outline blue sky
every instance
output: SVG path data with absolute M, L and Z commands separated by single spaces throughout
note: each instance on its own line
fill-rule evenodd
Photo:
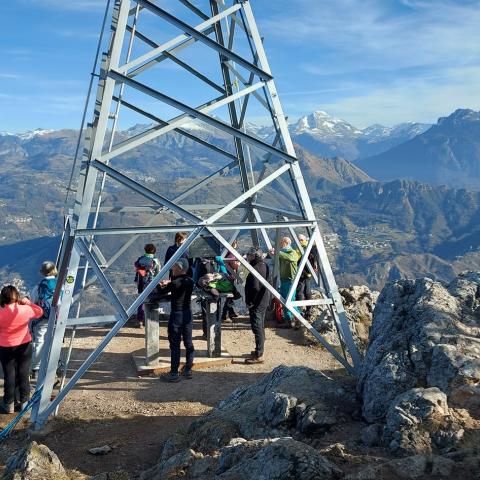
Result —
M 480 0 L 251 0 L 285 111 L 292 120 L 314 110 L 324 110 L 361 128 L 374 123 L 390 125 L 406 121 L 435 122 L 438 117 L 447 115 L 458 107 L 480 109 Z M 36 128 L 78 128 L 106 0 L 17 0 L 0 2 L 2 29 L 0 36 L 0 131 L 18 132 Z M 170 5 L 177 0 L 162 0 L 163 4 Z M 196 0 L 197 5 L 207 4 L 206 0 Z

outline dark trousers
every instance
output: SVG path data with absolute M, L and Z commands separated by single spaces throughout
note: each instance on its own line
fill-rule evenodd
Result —
M 29 374 L 32 357 L 32 344 L 29 342 L 18 346 L 10 347 L 0 347 L 0 360 L 4 374 L 4 395 L 3 399 L 5 404 L 9 404 L 14 403 L 15 397 L 15 387 L 19 386 L 20 400 L 21 403 L 28 401 L 30 394 Z
M 264 348 L 265 338 L 264 327 L 265 309 L 254 308 L 250 308 L 249 313 L 252 331 L 254 335 L 255 341 L 255 350 L 257 357 L 261 357 L 264 352 Z
M 145 308 L 143 302 L 137 309 L 137 320 L 140 322 L 145 322 Z M 141 281 L 141 279 L 137 285 L 137 290 L 138 294 L 142 293 L 145 288 L 145 287 Z
M 207 337 L 207 332 L 208 328 L 207 323 L 207 312 L 208 304 L 206 300 L 202 299 L 200 302 L 201 309 L 202 323 L 202 331 L 204 336 Z
M 171 311 L 168 326 L 168 337 L 171 353 L 171 373 L 178 373 L 179 366 L 180 362 L 181 350 L 180 346 L 182 337 L 186 352 L 186 360 L 185 369 L 189 370 L 192 368 L 194 356 L 194 349 L 192 337 L 192 331 L 193 327 L 192 314 L 191 310 L 183 310 L 179 311 Z
M 296 293 L 296 301 L 304 300 L 308 300 L 312 299 L 311 280 L 312 278 L 308 277 L 304 279 L 300 279 L 297 286 Z M 306 316 L 310 313 L 312 307 L 307 305 L 306 310 Z
M 233 298 L 226 298 L 224 302 L 222 313 L 222 320 L 224 320 L 232 314 L 234 315 L 236 314 L 235 309 L 235 304 Z

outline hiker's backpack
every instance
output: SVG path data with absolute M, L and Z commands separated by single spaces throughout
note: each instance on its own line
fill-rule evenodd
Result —
M 143 255 L 137 259 L 137 260 L 134 264 L 138 278 L 139 284 L 140 282 L 144 285 L 148 285 L 152 280 L 154 276 L 155 262 L 153 258 Z
M 49 319 L 50 313 L 53 297 L 54 292 L 56 284 L 56 279 L 43 279 L 38 286 L 37 300 L 36 304 L 42 308 L 43 312 L 42 319 Z
M 193 278 L 195 283 L 197 284 L 200 278 L 209 273 L 212 273 L 216 271 L 215 264 L 211 259 L 203 259 L 197 257 L 194 261 L 193 268 L 194 274 Z
M 276 297 L 273 302 L 274 308 L 274 317 L 278 324 L 279 323 L 283 323 L 283 307 L 281 302 Z

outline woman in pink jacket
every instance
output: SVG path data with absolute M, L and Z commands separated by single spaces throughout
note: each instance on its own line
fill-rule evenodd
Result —
M 4 393 L 3 402 L 0 406 L 0 413 L 14 413 L 15 387 L 19 386 L 21 409 L 25 406 L 29 398 L 30 390 L 29 373 L 32 354 L 31 335 L 29 329 L 29 320 L 43 316 L 43 309 L 26 298 L 21 299 L 18 291 L 13 285 L 2 287 L 0 294 L 0 360 L 4 374 Z

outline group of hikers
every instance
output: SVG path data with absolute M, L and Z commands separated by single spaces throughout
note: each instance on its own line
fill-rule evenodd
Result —
M 192 337 L 193 321 L 191 305 L 194 286 L 202 288 L 212 295 L 218 295 L 222 282 L 230 284 L 231 288 L 222 291 L 235 293 L 225 298 L 221 320 L 233 319 L 238 316 L 235 310 L 235 299 L 241 298 L 235 287 L 236 281 L 241 281 L 238 272 L 240 263 L 230 251 L 223 257 L 215 256 L 212 262 L 218 276 L 203 269 L 204 259 L 190 259 L 186 250 L 181 257 L 174 262 L 168 280 L 162 280 L 150 298 L 164 298 L 169 295 L 171 310 L 168 325 L 168 337 L 171 354 L 171 371 L 160 378 L 169 382 L 180 382 L 179 370 L 182 339 L 186 350 L 186 361 L 182 374 L 188 379 L 192 378 L 192 369 L 194 358 L 194 349 Z M 294 249 L 290 237 L 283 237 L 280 242 L 280 248 L 278 252 L 272 249 L 266 254 L 260 248 L 250 247 L 244 257 L 259 276 L 248 273 L 245 279 L 245 301 L 255 342 L 255 348 L 245 360 L 246 364 L 263 364 L 265 337 L 264 331 L 265 315 L 270 302 L 270 294 L 268 289 L 257 277 L 270 281 L 270 270 L 265 258 L 278 256 L 280 284 L 280 292 L 283 298 L 288 298 L 302 255 L 300 249 Z M 156 249 L 153 244 L 147 244 L 144 249 L 145 253 L 135 261 L 137 290 L 140 294 L 160 270 L 160 261 L 155 257 Z M 312 275 L 308 267 L 303 267 L 296 289 L 291 296 L 291 301 L 312 299 L 311 284 Z M 179 232 L 175 237 L 175 243 L 166 250 L 165 263 L 169 260 L 186 239 L 187 234 Z M 282 326 L 297 328 L 299 323 L 288 309 L 282 309 Z M 317 256 L 312 248 L 308 258 L 311 268 L 318 270 Z M 145 322 L 144 307 L 140 306 L 137 313 L 138 326 Z M 299 241 L 303 250 L 308 244 L 308 238 L 304 235 L 299 235 Z M 203 333 L 206 339 L 206 327 L 204 303 L 202 302 Z M 238 244 L 234 241 L 231 246 L 237 250 Z M 306 316 L 310 313 L 311 307 L 306 307 Z
M 10 414 L 25 407 L 30 395 L 30 380 L 37 377 L 57 279 L 57 268 L 53 262 L 47 261 L 41 265 L 40 272 L 43 278 L 31 293 L 30 298 L 22 296 L 14 285 L 6 285 L 0 291 L 0 360 L 4 375 L 4 392 L 3 401 L 0 405 L 0 413 Z M 160 281 L 153 294 L 169 299 L 171 308 L 168 324 L 168 337 L 171 354 L 171 372 L 161 377 L 168 382 L 178 382 L 182 339 L 186 350 L 186 362 L 182 373 L 186 379 L 192 378 L 192 368 L 194 360 L 194 349 L 192 337 L 193 321 L 191 304 L 194 287 L 202 285 L 210 295 L 218 295 L 219 290 L 233 292 L 225 300 L 222 312 L 222 320 L 232 319 L 238 316 L 234 301 L 240 298 L 234 284 L 241 280 L 239 274 L 240 261 L 229 251 L 224 257 L 217 256 L 209 263 L 214 266 L 214 272 L 206 270 L 204 259 L 190 259 L 187 250 L 172 264 L 168 279 Z M 259 278 L 269 281 L 270 270 L 265 258 L 278 256 L 279 272 L 282 298 L 287 298 L 298 269 L 301 254 L 300 250 L 292 248 L 290 237 L 282 237 L 278 253 L 273 248 L 265 254 L 260 248 L 250 247 L 243 256 L 259 276 L 248 273 L 245 279 L 245 300 L 255 341 L 255 348 L 245 360 L 246 364 L 263 364 L 265 338 L 264 329 L 265 314 L 270 303 L 269 291 Z M 142 292 L 160 271 L 161 265 L 156 256 L 156 247 L 151 243 L 144 246 L 145 253 L 135 261 L 135 281 L 138 293 Z M 302 272 L 297 287 L 291 297 L 293 301 L 311 298 L 311 271 L 305 267 Z M 168 262 L 185 241 L 187 234 L 179 231 L 175 236 L 175 243 L 167 249 L 164 262 Z M 299 325 L 288 309 L 283 309 L 283 324 L 294 328 Z M 137 312 L 137 319 L 140 325 L 145 323 L 144 305 L 140 305 Z M 317 257 L 312 251 L 308 259 L 312 268 L 317 269 Z M 300 234 L 299 241 L 304 249 L 308 243 L 308 238 Z M 203 330 L 206 335 L 206 322 L 203 314 Z M 236 240 L 231 247 L 238 249 Z M 311 307 L 307 307 L 306 315 Z
M 54 293 L 56 286 L 57 269 L 53 262 L 47 261 L 42 264 L 40 271 L 43 277 L 39 284 L 33 289 L 30 298 L 21 296 L 19 290 L 13 285 L 4 286 L 0 292 L 0 362 L 3 368 L 4 380 L 4 392 L 3 401 L 0 405 L 0 413 L 9 414 L 22 409 L 26 406 L 30 396 L 30 378 L 36 378 L 39 370 L 47 327 Z

